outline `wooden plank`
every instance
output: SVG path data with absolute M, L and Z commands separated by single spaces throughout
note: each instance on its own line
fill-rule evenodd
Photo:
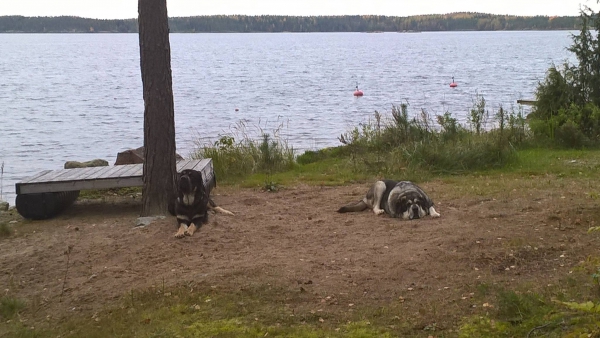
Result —
M 101 167 L 102 169 L 96 172 L 92 175 L 89 175 L 85 177 L 82 177 L 82 179 L 95 179 L 108 172 L 112 171 L 114 167 L 112 166 L 104 166 L 106 167 Z
M 126 170 L 119 173 L 118 177 L 128 177 L 134 176 L 134 173 L 141 167 L 142 171 L 143 169 L 143 164 L 142 166 L 136 165 L 129 165 L 127 169 L 126 167 Z M 118 176 L 111 176 L 113 177 L 117 177 Z
M 45 175 L 50 172 L 52 172 L 52 170 L 44 170 L 39 173 L 29 177 L 27 177 L 21 181 L 21 183 L 25 183 L 30 182 L 37 179 L 37 178 Z
M 196 163 L 192 169 L 199 171 L 201 171 L 206 168 L 209 162 L 211 162 L 211 160 L 209 159 L 202 159 Z M 212 168 L 212 164 L 210 167 Z
M 112 169 L 96 177 L 93 178 L 95 179 L 101 179 L 113 177 L 118 177 L 119 173 L 122 172 L 126 171 L 130 165 L 122 165 L 118 166 L 114 166 L 110 168 Z
M 187 169 L 191 169 L 192 168 L 195 161 L 196 160 L 184 160 L 177 163 L 177 169 L 176 167 L 177 172 L 180 172 Z
M 103 170 L 106 166 L 102 167 L 102 166 L 98 167 L 93 167 L 92 170 L 89 170 L 81 173 L 76 179 L 85 179 L 89 177 L 92 177 Z
M 24 194 L 50 192 L 116 188 L 138 186 L 142 186 L 143 164 L 136 164 L 107 167 L 96 167 L 86 168 L 64 169 L 53 171 L 45 171 L 45 175 L 39 174 L 32 177 L 37 177 L 36 181 L 31 181 L 27 183 L 24 181 L 16 184 L 17 194 Z M 178 172 L 187 168 L 193 168 L 202 172 L 206 182 L 211 180 L 214 175 L 211 158 L 201 160 L 187 160 L 181 161 L 177 164 Z M 45 179 L 48 177 L 52 179 Z
M 67 169 L 60 169 L 58 170 L 54 170 L 41 177 L 39 177 L 34 181 L 29 183 L 46 181 L 51 181 L 56 179 L 62 175 L 67 174 L 69 173 L 65 170 Z
M 136 171 L 131 175 L 136 176 L 141 176 L 139 177 L 143 176 L 143 165 L 142 167 L 136 168 Z
M 537 103 L 537 101 L 535 100 L 517 100 L 517 103 L 523 105 L 536 105 Z
M 42 184 L 20 186 L 20 194 L 26 194 L 48 192 L 75 191 L 78 190 L 91 190 L 139 186 L 143 186 L 142 177 L 130 177 L 128 178 L 112 178 L 96 180 L 75 181 L 55 182 L 49 182 Z
M 83 175 L 87 175 L 87 173 L 97 170 L 96 167 L 87 167 L 83 168 L 78 168 L 66 169 L 67 173 L 64 175 L 62 175 L 55 180 L 59 181 L 64 181 L 77 179 L 79 177 Z

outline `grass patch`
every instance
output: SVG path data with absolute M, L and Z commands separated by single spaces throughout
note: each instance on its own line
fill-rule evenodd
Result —
M 11 236 L 13 232 L 12 228 L 10 226 L 7 222 L 0 222 L 0 238 L 6 238 Z
M 92 317 L 73 317 L 62 324 L 31 329 L 19 324 L 12 325 L 8 336 L 65 337 L 234 337 L 389 337 L 397 336 L 391 329 L 377 323 L 378 319 L 374 312 L 357 311 L 353 314 L 345 315 L 307 307 L 311 297 L 304 293 L 292 292 L 282 289 L 264 286 L 256 286 L 241 290 L 221 290 L 208 286 L 195 288 L 188 285 L 167 290 L 159 289 L 150 289 L 142 292 L 134 291 L 124 297 L 121 305 L 99 312 Z
M 125 187 L 123 188 L 115 188 L 96 190 L 81 190 L 78 199 L 102 199 L 108 197 L 114 196 L 118 196 L 122 197 L 129 196 L 136 199 L 137 195 L 141 197 L 142 187 Z
M 25 303 L 17 298 L 9 296 L 2 296 L 0 299 L 0 318 L 7 320 L 12 319 L 16 315 L 23 309 L 25 308 Z
M 586 281 L 591 277 L 586 273 L 579 273 L 565 277 L 558 286 L 521 285 L 512 290 L 496 286 L 492 287 L 485 285 L 485 292 L 476 292 L 477 301 L 489 304 L 483 313 L 465 318 L 459 329 L 459 337 L 596 337 L 600 335 L 600 303 L 597 292 Z M 595 299 L 595 301 L 578 302 L 573 299 Z M 481 291 L 481 284 L 476 288 Z

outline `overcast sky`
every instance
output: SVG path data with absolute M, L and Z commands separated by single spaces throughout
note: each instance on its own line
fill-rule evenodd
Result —
M 169 17 L 226 14 L 260 15 L 264 14 L 283 15 L 345 15 L 366 14 L 400 16 L 424 14 L 441 14 L 466 11 L 497 14 L 528 15 L 578 15 L 581 3 L 595 9 L 599 7 L 596 0 L 167 0 Z M 138 0 L 1 0 L 0 15 L 47 16 L 57 16 L 66 15 L 105 19 L 137 17 Z

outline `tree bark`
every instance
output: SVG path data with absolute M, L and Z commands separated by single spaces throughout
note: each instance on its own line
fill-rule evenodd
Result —
M 166 0 L 138 0 L 140 57 L 144 104 L 144 150 L 142 216 L 163 215 L 167 213 L 169 200 L 174 196 L 176 171 L 174 107 L 172 85 L 171 63 L 167 7 Z

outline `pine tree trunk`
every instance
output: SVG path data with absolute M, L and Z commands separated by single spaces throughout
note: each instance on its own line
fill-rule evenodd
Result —
M 176 172 L 174 110 L 170 54 L 169 31 L 166 0 L 139 0 L 138 5 L 139 17 L 138 21 L 139 29 L 140 56 L 144 104 L 144 156 L 143 179 L 142 216 L 163 215 L 167 213 L 169 201 L 174 193 Z

